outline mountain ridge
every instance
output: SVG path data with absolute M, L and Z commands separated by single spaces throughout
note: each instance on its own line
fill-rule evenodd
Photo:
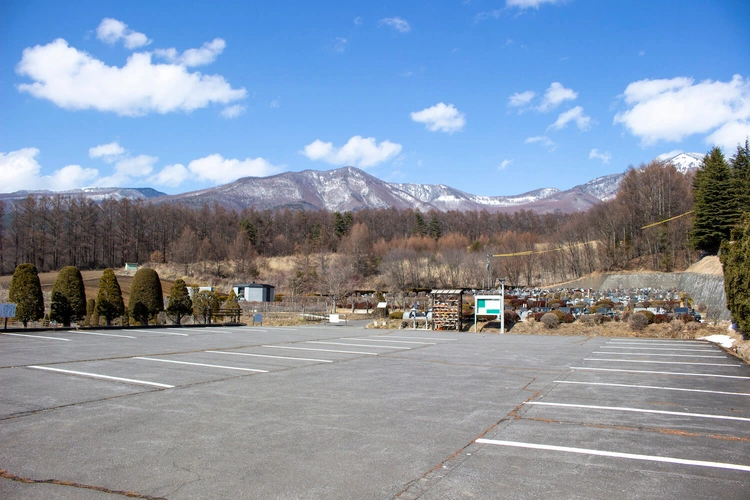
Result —
M 360 169 L 351 166 L 323 171 L 309 169 L 298 172 L 285 172 L 265 177 L 245 177 L 223 185 L 169 196 L 151 188 L 86 188 L 61 192 L 43 191 L 23 191 L 0 194 L 0 199 L 13 205 L 30 195 L 35 197 L 60 195 L 81 197 L 99 202 L 105 199 L 140 199 L 155 203 L 180 203 L 198 208 L 206 204 L 217 204 L 229 209 L 240 211 L 252 207 L 259 210 L 290 209 L 339 211 L 355 211 L 368 208 L 386 208 L 447 211 L 453 210 L 464 211 L 514 212 L 521 210 L 530 210 L 540 213 L 560 212 L 565 213 L 585 211 L 594 205 L 615 198 L 623 173 L 604 175 L 566 190 L 546 187 L 511 196 L 486 196 L 474 195 L 443 184 L 392 183 L 384 181 Z M 672 163 L 682 174 L 699 167 L 703 155 L 696 153 L 680 153 L 673 155 L 663 155 L 656 159 L 666 165 Z

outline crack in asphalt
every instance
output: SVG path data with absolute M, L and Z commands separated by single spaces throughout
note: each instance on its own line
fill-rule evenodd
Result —
M 27 484 L 50 484 L 90 490 L 111 494 L 114 494 L 131 498 L 135 498 L 149 500 L 168 500 L 165 498 L 142 494 L 135 492 L 119 490 L 113 490 L 105 487 L 85 484 L 55 479 L 36 479 L 19 476 L 11 473 L 3 469 L 0 469 L 0 477 L 14 481 Z

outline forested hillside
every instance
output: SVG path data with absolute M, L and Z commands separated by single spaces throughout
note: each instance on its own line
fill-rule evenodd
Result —
M 666 271 L 686 269 L 698 256 L 691 238 L 692 216 L 681 216 L 694 209 L 692 181 L 673 167 L 656 162 L 626 171 L 615 199 L 598 204 L 585 213 L 539 215 L 529 210 L 508 214 L 479 211 L 422 212 L 413 210 L 369 209 L 353 212 L 247 209 L 237 213 L 216 205 L 193 209 L 180 204 L 151 204 L 147 201 L 107 200 L 100 202 L 60 196 L 29 198 L 8 210 L 0 204 L 3 218 L 0 271 L 8 275 L 20 263 L 31 262 L 42 272 L 72 265 L 82 269 L 120 268 L 127 262 L 180 264 L 186 276 L 198 269 L 221 278 L 254 279 L 264 269 L 263 258 L 294 255 L 294 264 L 287 276 L 275 277 L 276 285 L 304 292 L 334 265 L 347 271 L 346 281 L 354 286 L 376 283 L 391 287 L 481 286 L 487 282 L 486 255 L 521 254 L 490 259 L 492 278 L 505 277 L 510 284 L 539 285 L 575 278 L 591 272 L 642 268 Z M 668 223 L 645 227 L 671 218 Z M 705 184 L 705 173 L 697 179 Z

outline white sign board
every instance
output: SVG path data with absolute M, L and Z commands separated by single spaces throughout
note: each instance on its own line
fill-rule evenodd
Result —
M 498 295 L 477 295 L 475 305 L 475 315 L 500 315 L 502 307 L 503 296 Z
M 0 306 L 0 318 L 11 318 L 15 317 L 16 311 L 16 303 L 2 303 Z

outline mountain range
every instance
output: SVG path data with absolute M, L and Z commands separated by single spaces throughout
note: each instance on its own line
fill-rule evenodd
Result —
M 228 209 L 237 210 L 253 207 L 258 210 L 287 208 L 304 210 L 355 211 L 367 208 L 386 208 L 447 211 L 451 210 L 466 211 L 486 210 L 490 212 L 512 212 L 530 210 L 539 213 L 560 212 L 565 213 L 585 211 L 597 203 L 614 198 L 624 173 L 606 175 L 566 190 L 542 188 L 514 196 L 479 196 L 467 193 L 442 184 L 414 184 L 385 182 L 357 168 L 344 167 L 327 171 L 306 170 L 299 172 L 287 172 L 267 177 L 246 177 L 227 184 L 182 194 L 168 195 L 149 188 L 87 188 L 62 192 L 40 191 L 22 191 L 0 195 L 0 200 L 12 205 L 29 196 L 37 197 L 57 195 L 82 197 L 99 202 L 105 199 L 137 199 L 148 200 L 152 203 L 179 203 L 198 208 L 206 204 L 218 204 Z M 671 163 L 683 174 L 698 168 L 704 155 L 696 153 L 682 153 L 658 160 L 665 164 Z

